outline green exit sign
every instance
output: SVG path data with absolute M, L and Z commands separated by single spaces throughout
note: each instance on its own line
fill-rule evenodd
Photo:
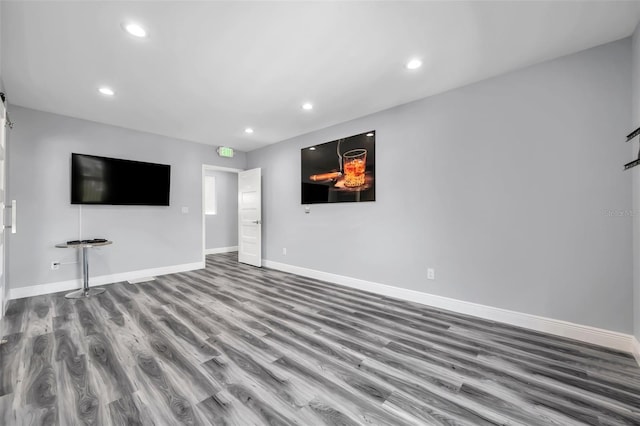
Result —
M 219 147 L 217 151 L 219 155 L 219 156 L 224 157 L 229 157 L 229 158 L 233 157 L 234 153 L 233 149 L 229 147 Z

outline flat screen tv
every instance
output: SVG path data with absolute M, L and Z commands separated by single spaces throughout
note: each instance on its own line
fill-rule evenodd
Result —
M 158 164 L 72 153 L 71 164 L 71 203 L 76 204 L 169 206 L 171 165 Z
M 375 130 L 301 149 L 301 204 L 353 202 L 375 201 Z

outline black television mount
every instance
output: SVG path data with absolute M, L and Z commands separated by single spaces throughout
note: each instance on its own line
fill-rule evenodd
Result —
M 13 129 L 14 125 L 14 123 L 10 120 L 8 112 L 6 112 L 6 126 L 10 128 L 11 129 Z M 6 96 L 4 92 L 0 92 L 0 99 L 2 103 L 6 105 Z
M 635 160 L 624 165 L 624 170 L 627 170 L 636 166 L 640 164 L 640 151 L 639 149 L 638 155 L 638 159 Z M 627 134 L 627 138 L 626 142 L 630 142 L 632 140 L 637 136 L 640 135 L 640 127 L 639 127 L 628 135 Z

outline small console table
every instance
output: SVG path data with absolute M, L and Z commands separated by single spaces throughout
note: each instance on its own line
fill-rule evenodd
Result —
M 95 242 L 92 240 L 83 240 L 85 241 L 74 242 L 70 242 L 58 244 L 54 247 L 61 248 L 73 248 L 82 249 L 83 282 L 83 289 L 66 294 L 64 298 L 75 299 L 97 295 L 102 293 L 106 290 L 102 288 L 94 289 L 90 289 L 89 286 L 88 252 L 88 248 L 103 246 L 112 244 L 112 241 L 103 241 Z

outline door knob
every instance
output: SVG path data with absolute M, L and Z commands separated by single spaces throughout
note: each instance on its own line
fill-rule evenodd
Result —
M 261 221 L 259 220 L 254 220 L 253 223 L 256 224 L 261 224 Z

